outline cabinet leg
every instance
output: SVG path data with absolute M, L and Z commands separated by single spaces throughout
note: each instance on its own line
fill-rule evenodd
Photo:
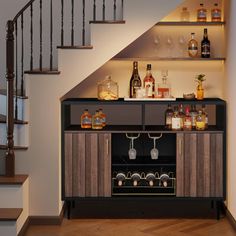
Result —
M 75 200 L 73 200 L 72 203 L 72 208 L 75 208 Z
M 214 205 L 214 200 L 211 200 L 211 209 L 214 209 L 215 203 Z
M 66 201 L 67 209 L 67 219 L 70 219 L 71 207 L 71 201 Z
M 220 220 L 221 206 L 221 201 L 216 201 L 216 216 L 217 220 Z

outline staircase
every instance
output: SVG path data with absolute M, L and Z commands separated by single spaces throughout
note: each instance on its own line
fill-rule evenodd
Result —
M 90 21 L 90 32 L 91 40 L 88 40 L 87 45 L 78 45 L 74 44 L 69 46 L 61 45 L 58 48 L 58 72 L 51 67 L 45 72 L 42 68 L 30 70 L 24 75 L 24 93 L 19 96 L 12 96 L 17 103 L 18 112 L 17 117 L 14 121 L 15 163 L 15 173 L 27 173 L 30 177 L 30 196 L 23 197 L 28 201 L 29 209 L 23 205 L 12 206 L 17 209 L 14 215 L 14 223 L 11 224 L 12 235 L 18 234 L 24 223 L 18 224 L 18 221 L 24 221 L 25 217 L 21 220 L 23 212 L 28 212 L 28 215 L 38 217 L 50 217 L 59 215 L 63 204 L 60 199 L 61 187 L 60 179 L 61 177 L 61 163 L 60 159 L 61 151 L 61 146 L 60 142 L 61 136 L 60 99 L 72 89 L 128 45 L 159 21 L 171 11 L 177 7 L 184 0 L 174 0 L 170 1 L 160 0 L 149 0 L 148 5 L 146 0 L 128 0 L 124 2 L 123 20 L 112 20 L 108 21 L 100 20 Z M 0 99 L 1 106 L 0 113 L 0 149 L 6 149 L 6 135 L 1 135 L 7 130 L 5 121 L 10 114 L 6 114 L 6 108 L 1 105 L 6 103 L 6 93 L 1 92 Z M 7 217 L 5 216 L 1 221 L 1 208 L 0 211 L 0 235 L 7 235 L 1 233 L 2 224 Z M 1 201 L 8 209 L 9 200 L 7 197 Z M 2 191 L 10 195 L 5 185 Z M 28 185 L 28 179 L 20 186 Z M 4 162 L 2 157 L 0 164 Z M 15 191 L 24 191 L 19 189 Z M 22 197 L 16 196 L 17 199 Z

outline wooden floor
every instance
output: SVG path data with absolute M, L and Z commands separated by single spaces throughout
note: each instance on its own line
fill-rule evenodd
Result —
M 64 220 L 61 226 L 30 226 L 25 236 L 145 236 L 143 235 L 152 236 L 188 236 L 236 236 L 236 233 L 226 218 L 225 218 L 218 221 L 214 219 L 147 219 L 143 220 L 139 219 L 76 219 L 69 220 L 65 219 Z

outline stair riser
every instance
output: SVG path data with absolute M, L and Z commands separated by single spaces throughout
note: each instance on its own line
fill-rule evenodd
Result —
M 23 190 L 21 185 L 12 185 L 14 186 L 6 185 L 7 186 L 1 185 L 0 188 L 0 208 L 23 208 Z
M 23 125 L 19 124 L 15 124 L 14 127 L 14 145 L 17 146 L 28 146 L 29 144 L 29 139 L 28 135 L 29 125 L 27 124 Z M 0 123 L 0 145 L 6 145 L 7 139 L 7 127 L 5 123 Z
M 20 120 L 27 120 L 28 116 L 27 118 L 26 108 L 26 105 L 28 101 L 27 100 L 29 99 L 23 99 L 19 98 L 18 100 L 17 98 L 18 110 L 18 117 L 16 117 Z M 6 101 L 7 99 L 6 95 L 4 95 L 0 94 L 0 114 L 7 116 L 6 115 L 6 110 L 7 112 L 6 103 L 7 105 Z
M 16 236 L 17 234 L 17 226 L 16 221 L 10 222 L 12 221 L 8 221 L 4 222 L 0 222 L 0 235 L 3 236 Z

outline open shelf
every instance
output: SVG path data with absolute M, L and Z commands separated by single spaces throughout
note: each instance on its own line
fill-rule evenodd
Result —
M 163 22 L 159 22 L 155 25 L 160 26 L 220 26 L 225 25 L 225 21 L 217 22 L 200 22 L 192 21 L 188 22 L 178 21 L 161 21 Z
M 184 58 L 176 57 L 143 57 L 137 58 L 139 57 L 131 58 L 119 57 L 115 57 L 111 59 L 114 61 L 198 61 L 203 62 L 208 61 L 225 61 L 226 59 L 225 57 L 209 58 L 204 58 L 196 57 L 198 58 L 182 57 Z

